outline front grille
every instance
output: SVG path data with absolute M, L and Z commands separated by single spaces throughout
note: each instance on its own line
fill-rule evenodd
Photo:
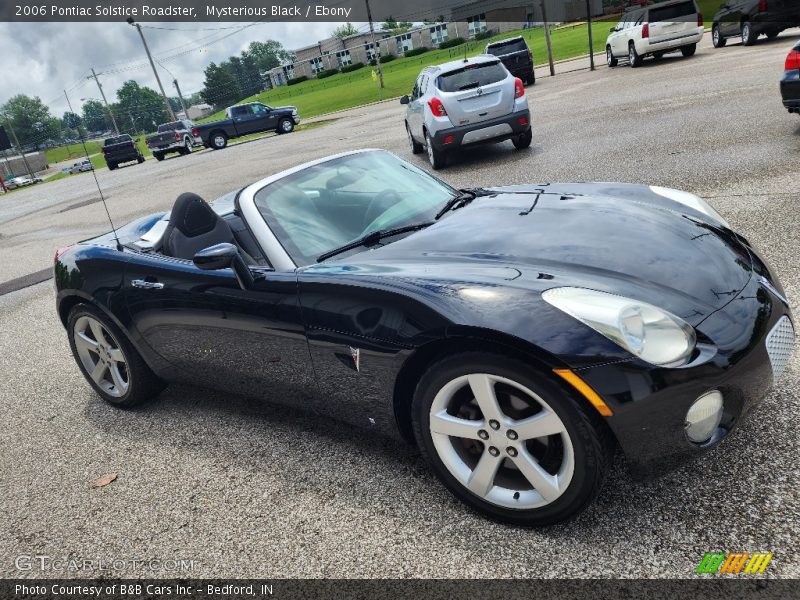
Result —
M 790 320 L 787 316 L 783 316 L 766 337 L 766 345 L 774 376 L 774 380 L 777 381 L 783 373 L 790 357 L 794 342 L 794 331 Z

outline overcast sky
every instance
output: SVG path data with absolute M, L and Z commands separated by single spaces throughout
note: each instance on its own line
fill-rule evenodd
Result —
M 100 75 L 103 87 L 109 102 L 116 101 L 116 91 L 123 82 L 131 78 L 157 91 L 157 85 L 136 30 L 125 23 L 51 23 L 0 23 L 0 66 L 3 74 L 0 86 L 0 104 L 19 93 L 39 97 L 49 105 L 54 116 L 61 117 L 68 108 L 62 90 L 67 89 L 76 112 L 80 113 L 81 98 L 100 98 L 95 81 L 84 79 L 93 66 Z M 239 30 L 245 23 L 148 23 L 144 32 L 151 51 L 177 79 L 185 96 L 200 90 L 203 84 L 205 66 L 212 61 L 218 63 L 233 54 L 239 54 L 251 41 L 278 40 L 288 49 L 304 46 L 328 37 L 337 23 L 263 23 Z M 171 75 L 159 66 L 160 77 L 168 95 L 175 95 Z M 163 27 L 171 30 L 151 28 Z

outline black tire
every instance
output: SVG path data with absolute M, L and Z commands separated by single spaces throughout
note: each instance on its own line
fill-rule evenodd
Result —
M 689 57 L 693 56 L 696 52 L 697 47 L 696 44 L 692 44 L 681 47 L 681 52 L 684 57 Z
M 137 158 L 137 163 L 140 164 L 144 162 L 145 160 L 144 156 L 143 155 L 139 155 Z
M 742 44 L 745 46 L 752 46 L 757 41 L 758 35 L 753 31 L 751 23 L 748 21 L 743 21 L 741 24 L 741 30 Z
M 643 59 L 637 52 L 633 43 L 629 43 L 629 65 L 633 68 L 637 68 L 642 65 Z
M 101 398 L 116 407 L 127 408 L 140 404 L 157 396 L 165 387 L 165 383 L 155 375 L 129 341 L 124 333 L 99 309 L 89 304 L 78 304 L 70 311 L 67 322 L 67 330 L 72 354 L 79 368 L 90 385 Z M 115 395 L 99 385 L 87 370 L 77 348 L 75 331 L 76 325 L 84 316 L 100 323 L 107 334 L 111 336 L 110 343 L 115 343 L 117 348 L 121 351 L 125 362 L 125 373 L 127 377 L 127 389 L 123 395 Z
M 224 149 L 228 144 L 228 137 L 224 132 L 218 131 L 212 133 L 209 138 L 209 143 L 211 147 L 216 150 Z
M 664 57 L 664 53 L 662 52 L 656 52 L 658 53 L 654 53 L 653 56 L 654 60 L 660 60 Z
M 528 129 L 527 131 L 511 139 L 514 146 L 518 150 L 522 150 L 530 147 L 532 140 L 532 130 Z
M 527 77 L 526 81 L 526 85 L 535 85 L 536 82 L 535 71 L 532 70 L 529 76 Z
M 284 118 L 279 121 L 277 129 L 277 134 L 286 134 L 291 133 L 294 129 L 294 124 L 293 120 L 288 118 Z
M 780 35 L 781 31 L 771 31 L 766 33 L 766 36 L 768 40 L 772 40 L 776 38 Z
M 447 158 L 445 152 L 436 149 L 433 145 L 430 135 L 426 131 L 425 135 L 426 139 L 426 148 L 429 161 L 433 169 L 437 170 L 445 167 Z
M 498 521 L 528 526 L 545 526 L 573 518 L 590 504 L 601 490 L 613 458 L 614 441 L 606 425 L 595 411 L 546 371 L 536 372 L 530 365 L 502 355 L 480 352 L 465 352 L 442 359 L 431 366 L 418 382 L 412 405 L 412 421 L 414 433 L 421 452 L 436 475 L 455 496 L 480 513 Z M 552 447 L 558 452 L 558 443 L 549 444 L 554 437 L 566 436 L 573 450 L 574 466 L 570 479 L 558 497 L 539 507 L 516 509 L 491 502 L 469 491 L 444 463 L 437 448 L 430 426 L 431 409 L 438 393 L 450 382 L 469 374 L 485 374 L 510 380 L 535 393 L 560 420 L 564 428 L 564 433 L 546 438 L 547 444 L 544 457 L 538 458 L 544 464 Z M 479 442 L 478 454 L 488 452 L 486 445 L 492 443 L 493 437 L 485 444 Z
M 191 153 L 192 151 L 192 144 L 189 138 L 185 138 L 183 147 L 179 150 L 179 154 L 183 155 L 187 155 Z
M 109 163 L 108 166 L 109 170 L 115 170 L 118 166 L 117 164 L 113 163 Z
M 606 47 L 607 65 L 608 67 L 613 68 L 618 65 L 618 59 L 614 57 L 611 49 L 610 45 Z
M 164 159 L 164 154 L 159 152 L 155 152 L 154 151 L 153 156 L 157 161 L 163 161 Z
M 715 48 L 722 48 L 726 46 L 727 40 L 721 33 L 718 24 L 714 24 L 712 27 L 712 43 Z
M 424 146 L 415 140 L 412 135 L 409 127 L 407 122 L 406 127 L 409 144 L 412 154 L 419 154 L 423 152 Z

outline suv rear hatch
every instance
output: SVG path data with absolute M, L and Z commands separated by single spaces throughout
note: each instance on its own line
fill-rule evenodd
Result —
M 487 53 L 498 57 L 508 69 L 512 73 L 532 67 L 532 57 L 529 49 L 524 39 L 520 38 L 509 39 L 488 45 L 486 49 Z
M 654 45 L 673 42 L 678 43 L 682 37 L 695 33 L 699 25 L 699 19 L 698 10 L 694 0 L 684 0 L 682 1 L 650 6 L 647 18 L 649 25 L 649 32 L 650 44 Z
M 497 61 L 466 63 L 461 67 L 443 73 L 438 76 L 435 83 L 445 108 L 452 123 L 457 126 L 469 125 L 491 120 L 512 113 L 514 104 L 514 80 L 505 69 L 501 62 Z

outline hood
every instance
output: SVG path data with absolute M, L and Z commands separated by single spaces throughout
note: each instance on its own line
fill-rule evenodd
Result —
M 567 187 L 550 186 L 538 197 L 533 188 L 496 189 L 496 195 L 477 198 L 465 207 L 450 212 L 432 226 L 374 250 L 357 253 L 332 263 L 346 268 L 350 273 L 361 270 L 374 274 L 443 279 L 527 287 L 542 291 L 563 285 L 586 287 L 645 301 L 669 310 L 694 325 L 732 300 L 747 284 L 751 275 L 751 255 L 730 232 L 685 211 L 683 205 L 658 197 L 643 186 L 630 186 L 623 195 L 605 184 L 581 184 Z

